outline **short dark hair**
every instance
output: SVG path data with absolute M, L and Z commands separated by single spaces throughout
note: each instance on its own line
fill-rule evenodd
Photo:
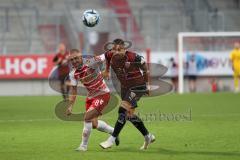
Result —
M 124 45 L 124 41 L 123 40 L 118 38 L 119 39 L 115 39 L 113 42 L 113 44 L 120 45 Z

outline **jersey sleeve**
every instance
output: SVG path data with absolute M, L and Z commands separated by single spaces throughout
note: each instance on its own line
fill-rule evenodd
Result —
M 130 60 L 135 63 L 136 63 L 136 64 L 140 69 L 142 72 L 144 79 L 144 80 L 147 84 L 149 81 L 149 71 L 147 67 L 146 63 L 143 57 L 144 56 L 141 56 L 135 53 L 132 53 L 130 57 L 129 55 Z
M 74 74 L 75 70 L 74 70 L 70 72 L 69 75 L 70 85 L 73 86 L 77 86 L 78 85 L 78 81 L 75 79 Z
M 95 56 L 91 58 L 85 60 L 86 65 L 89 67 L 98 67 L 100 63 L 101 64 L 104 60 L 105 62 L 105 55 L 104 54 L 100 54 L 102 55 Z

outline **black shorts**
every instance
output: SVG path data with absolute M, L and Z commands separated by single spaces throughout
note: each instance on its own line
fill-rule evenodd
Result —
M 147 89 L 146 85 L 140 85 L 142 86 L 138 86 L 130 88 L 122 88 L 121 91 L 121 97 L 123 101 L 125 101 L 129 102 L 132 106 L 134 108 L 138 107 L 137 106 L 137 101 L 139 101 L 141 97 L 147 93 Z
M 178 77 L 171 77 L 171 81 L 175 81 L 174 82 L 178 80 Z
M 188 78 L 190 80 L 196 80 L 197 78 L 197 76 L 193 75 L 189 75 Z

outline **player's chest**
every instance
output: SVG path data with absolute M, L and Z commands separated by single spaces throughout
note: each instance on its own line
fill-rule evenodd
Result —
M 78 81 L 82 83 L 88 83 L 92 81 L 97 78 L 98 74 L 94 69 L 87 67 L 85 67 L 79 70 L 76 70 L 74 76 L 74 78 Z
M 125 83 L 129 83 L 129 80 L 136 79 L 140 77 L 141 77 L 141 73 L 139 69 L 139 68 L 134 65 L 130 64 L 126 64 L 128 65 L 122 68 L 115 68 L 114 70 L 118 78 L 122 83 L 127 82 Z

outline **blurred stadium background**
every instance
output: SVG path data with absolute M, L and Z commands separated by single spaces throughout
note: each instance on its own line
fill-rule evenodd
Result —
M 1 57 L 0 64 L 0 95 L 47 95 L 58 94 L 49 88 L 47 77 L 53 65 L 51 62 L 52 55 L 57 52 L 57 48 L 58 44 L 62 43 L 66 44 L 67 48 L 80 48 L 84 54 L 101 53 L 103 44 L 118 37 L 133 41 L 134 45 L 132 49 L 145 56 L 149 62 L 158 63 L 162 63 L 170 68 L 168 72 L 164 78 L 168 80 L 179 74 L 168 66 L 170 58 L 174 58 L 178 64 L 178 34 L 181 32 L 228 32 L 239 31 L 240 27 L 239 17 L 240 15 L 240 4 L 239 0 L 133 0 L 25 0 L 0 0 L 0 51 Z M 233 37 L 194 37 L 184 39 L 184 54 L 194 54 L 200 56 L 200 68 L 198 65 L 197 82 L 197 92 L 212 92 L 212 80 L 216 81 L 218 86 L 218 91 L 233 91 L 233 84 L 231 67 L 228 56 L 233 47 L 233 43 L 240 40 L 240 35 Z M 84 10 L 90 8 L 96 9 L 101 14 L 101 20 L 98 26 L 91 28 L 84 27 L 81 20 L 81 16 Z M 184 92 L 189 92 L 187 78 L 184 79 Z

